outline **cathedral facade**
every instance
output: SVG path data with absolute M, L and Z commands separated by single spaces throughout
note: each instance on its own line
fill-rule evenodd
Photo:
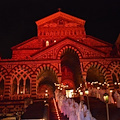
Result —
M 17 45 L 12 47 L 12 59 L 0 59 L 0 101 L 5 99 L 10 100 L 14 100 L 23 99 L 27 97 L 36 98 L 34 99 L 44 98 L 45 91 L 48 90 L 49 96 L 52 97 L 55 89 L 55 83 L 63 84 L 68 86 L 68 89 L 74 89 L 79 88 L 80 84 L 96 82 L 103 84 L 106 83 L 108 88 L 113 90 L 115 86 L 114 83 L 119 85 L 120 79 L 120 54 L 115 53 L 115 56 L 113 50 L 113 45 L 109 43 L 88 35 L 86 35 L 85 26 L 85 20 L 83 20 L 65 13 L 59 11 L 55 13 L 40 20 L 36 21 L 37 29 L 37 36 L 23 42 Z M 120 51 L 115 51 L 118 52 Z

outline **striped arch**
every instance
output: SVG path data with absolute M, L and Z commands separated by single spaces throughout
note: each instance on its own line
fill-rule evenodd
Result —
M 8 73 L 7 69 L 0 65 L 0 80 L 4 77 L 5 79 L 6 75 L 8 75 Z
M 23 80 L 22 86 L 25 86 L 23 85 L 27 86 L 28 84 L 28 80 L 29 82 L 29 90 L 30 90 L 31 76 L 29 75 L 33 74 L 33 70 L 27 65 L 23 64 L 21 64 L 16 66 L 11 70 L 10 74 L 10 78 L 11 80 L 10 79 L 11 85 L 11 92 L 13 95 L 16 94 L 20 94 L 20 89 L 17 89 L 16 91 L 16 85 L 20 87 L 20 84 Z M 29 93 L 31 92 L 27 93 L 29 91 L 25 91 L 26 89 L 25 87 L 23 91 L 22 89 L 23 94 L 31 94 Z M 15 89 L 12 87 L 15 86 Z
M 5 90 L 5 83 L 7 80 L 6 79 L 7 77 L 6 76 L 8 75 L 8 71 L 2 66 L 0 66 L 0 96 L 4 94 Z
M 97 62 L 91 62 L 87 64 L 84 69 L 84 75 L 88 76 L 87 75 L 88 68 L 89 69 L 92 67 L 94 67 L 100 70 L 101 73 L 103 73 L 105 80 L 108 84 L 109 83 L 111 82 L 109 81 L 107 76 L 109 75 L 107 75 L 108 73 L 105 67 L 101 64 Z
M 41 65 L 37 68 L 35 72 L 36 76 L 36 82 L 37 94 L 42 94 L 43 90 L 43 88 L 44 90 L 47 84 L 48 86 L 49 91 L 53 90 L 51 89 L 55 90 L 55 85 L 53 84 L 58 82 L 58 69 L 54 66 L 50 64 L 43 64 Z M 49 88 L 50 86 L 51 90 Z M 53 94 L 52 92 L 51 95 Z M 43 87 L 40 87 L 41 86 Z
M 110 74 L 111 78 L 113 73 L 116 77 L 118 83 L 119 81 L 120 83 L 120 76 L 119 78 L 120 74 L 120 61 L 115 61 L 111 62 L 108 66 L 108 70 L 110 71 Z M 118 75 L 119 75 L 119 76 L 118 77 Z M 112 79 L 113 79 L 113 78 L 112 77 Z
M 61 55 L 65 53 L 66 51 L 66 49 L 70 49 L 74 50 L 77 55 L 78 55 L 79 59 L 82 58 L 82 55 L 78 49 L 73 46 L 69 45 L 67 45 L 63 47 L 59 50 L 57 57 L 57 59 L 60 59 Z
M 44 64 L 40 65 L 36 70 L 35 73 L 36 75 L 45 70 L 52 70 L 53 72 L 53 74 L 54 72 L 56 76 L 57 75 L 59 71 L 56 67 L 50 64 Z
M 22 70 L 27 71 L 27 74 L 31 75 L 29 74 L 33 74 L 33 70 L 27 65 L 23 64 L 21 64 L 16 66 L 11 70 L 10 75 L 12 76 L 14 72 L 16 72 L 18 69 L 19 71 L 21 70 L 24 71 Z

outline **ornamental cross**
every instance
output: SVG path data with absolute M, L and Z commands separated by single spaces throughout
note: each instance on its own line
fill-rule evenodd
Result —
M 59 13 L 61 10 L 61 8 L 58 8 Z

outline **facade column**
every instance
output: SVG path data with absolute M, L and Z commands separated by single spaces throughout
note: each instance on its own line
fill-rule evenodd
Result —
M 61 75 L 61 63 L 59 63 L 59 72 Z
M 10 80 L 11 76 L 9 75 L 7 75 L 5 80 L 4 81 L 4 99 L 9 100 L 10 98 L 11 93 L 12 95 L 12 89 Z
M 19 94 L 19 81 L 17 79 L 17 94 Z
M 24 79 L 23 88 L 23 94 L 25 94 L 25 83 L 26 81 Z
M 60 76 L 58 76 L 58 82 L 61 83 L 62 77 Z
M 113 81 L 111 72 L 109 71 L 106 72 L 106 77 L 105 77 L 108 84 L 109 84 L 108 89 L 114 89 Z
M 86 88 L 88 88 L 86 79 L 86 75 L 84 75 L 83 78 L 85 85 Z
M 31 76 L 31 96 L 32 98 L 36 98 L 36 76 L 37 75 L 33 74 Z

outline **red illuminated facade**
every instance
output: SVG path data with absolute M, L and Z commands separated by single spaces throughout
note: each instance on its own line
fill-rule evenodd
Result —
M 37 29 L 37 36 L 23 42 L 13 47 L 12 48 L 12 59 L 0 59 L 0 99 L 7 99 L 12 100 L 23 99 L 27 97 L 38 98 L 43 98 L 46 89 L 48 90 L 49 96 L 53 96 L 53 92 L 55 89 L 54 83 L 62 83 L 69 86 L 69 88 L 75 88 L 79 87 L 80 83 L 84 83 L 86 81 L 92 82 L 93 81 L 98 81 L 102 83 L 106 81 L 109 85 L 110 90 L 114 88 L 113 82 L 120 82 L 120 49 L 117 43 L 117 49 L 114 51 L 112 44 L 106 42 L 88 35 L 86 35 L 85 26 L 85 20 L 83 20 L 60 11 L 53 14 L 40 20 L 36 21 Z

